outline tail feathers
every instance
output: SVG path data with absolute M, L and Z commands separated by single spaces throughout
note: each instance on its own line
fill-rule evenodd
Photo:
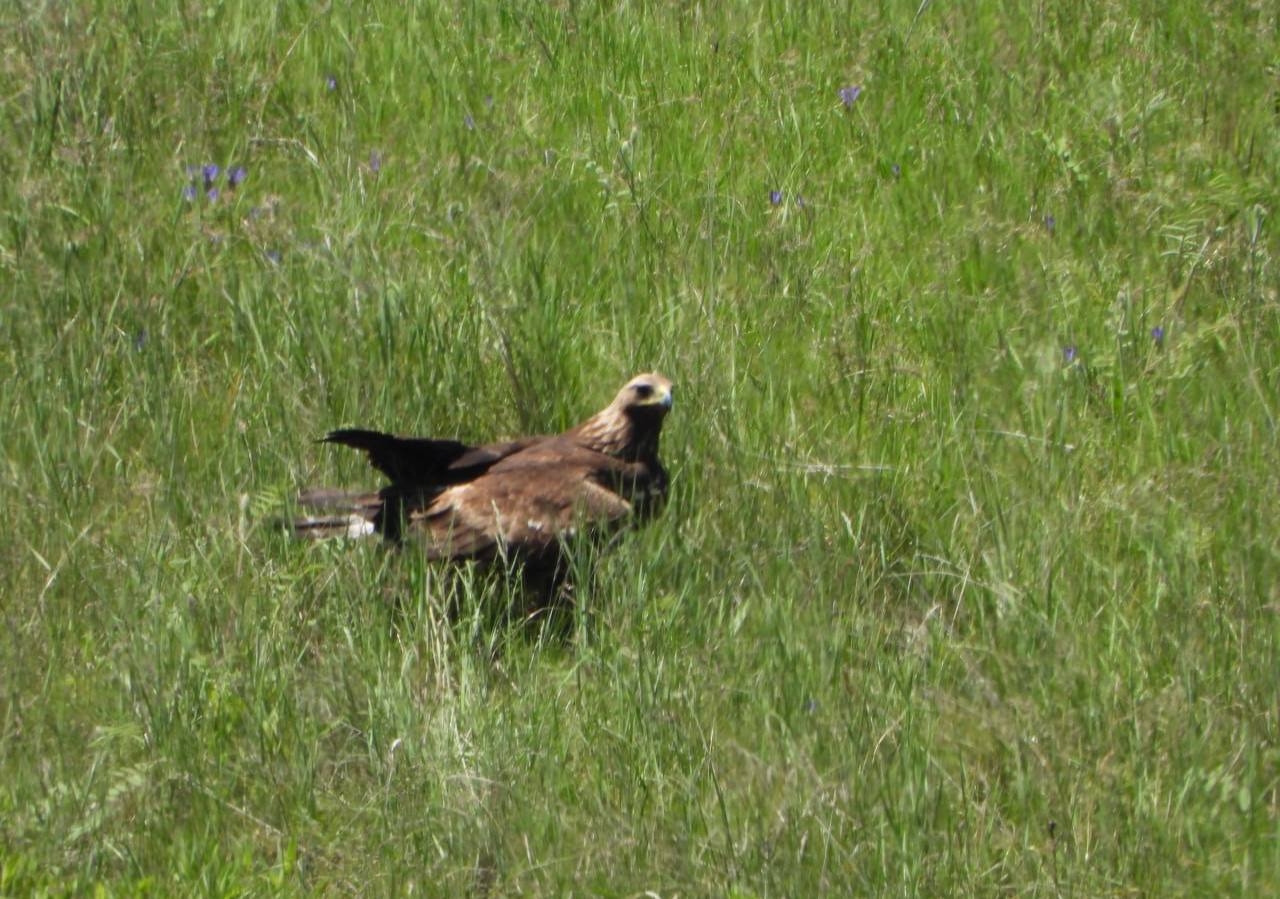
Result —
M 351 511 L 367 511 L 371 514 L 377 511 L 382 503 L 382 496 L 377 492 L 354 492 L 323 488 L 312 488 L 304 491 L 297 496 L 297 503 L 300 507 L 310 509 L 339 509 Z
M 285 524 L 293 537 L 301 539 L 358 538 L 373 535 L 376 529 L 373 521 L 357 513 L 345 515 L 298 518 Z
M 302 539 L 357 538 L 373 535 L 376 531 L 376 519 L 382 508 L 382 500 L 378 493 L 356 493 L 325 489 L 313 489 L 302 492 L 297 499 L 297 504 L 300 508 L 324 514 L 306 515 L 279 522 L 293 537 Z

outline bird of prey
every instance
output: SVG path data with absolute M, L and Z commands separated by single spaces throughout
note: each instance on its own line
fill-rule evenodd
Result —
M 579 536 L 605 538 L 629 522 L 646 520 L 663 505 L 669 478 L 658 457 L 660 430 L 673 401 L 673 383 L 658 373 L 646 373 L 630 379 L 607 407 L 566 432 L 474 446 L 454 440 L 395 436 L 370 430 L 348 429 L 333 431 L 320 441 L 360 449 L 389 482 L 375 493 L 345 493 L 327 490 L 310 490 L 299 496 L 299 505 L 319 513 L 290 523 L 293 534 L 302 537 L 378 535 L 395 544 L 417 543 L 430 559 L 518 562 L 539 584 L 560 583 L 564 576 L 564 541 Z

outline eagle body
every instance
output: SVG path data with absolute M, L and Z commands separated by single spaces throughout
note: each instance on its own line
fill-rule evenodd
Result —
M 672 405 L 672 382 L 651 372 L 631 379 L 607 407 L 567 432 L 474 446 L 455 440 L 395 436 L 371 430 L 351 429 L 333 431 L 321 441 L 361 449 L 389 482 L 375 493 L 354 494 L 327 490 L 310 490 L 299 497 L 300 506 L 327 513 L 293 521 L 292 532 L 303 537 L 379 535 L 392 544 L 416 544 L 431 559 L 491 561 L 496 558 L 518 561 L 538 577 L 560 569 L 564 542 L 580 536 L 604 538 L 631 522 L 646 520 L 663 506 L 669 478 L 658 457 L 661 426 Z

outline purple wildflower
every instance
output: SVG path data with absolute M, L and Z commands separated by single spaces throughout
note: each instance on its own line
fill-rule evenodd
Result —
M 783 199 L 783 195 L 781 191 L 777 190 L 771 190 L 769 194 L 769 200 L 772 206 L 776 206 L 780 205 Z
M 192 184 L 187 184 L 182 191 L 182 198 L 187 202 L 194 202 L 197 196 L 197 188 Z
M 237 188 L 241 184 L 243 183 L 247 176 L 247 170 L 242 166 L 236 166 L 228 171 L 227 178 L 228 186 L 233 189 Z
M 202 167 L 202 173 L 205 190 L 212 188 L 220 170 L 219 166 L 211 163 Z
M 1056 218 L 1051 214 L 1049 214 L 1044 217 L 1044 225 L 1049 234 L 1054 235 L 1056 228 Z
M 1073 345 L 1068 345 L 1063 348 L 1064 361 L 1068 364 L 1074 362 L 1077 356 L 1077 348 Z
M 840 98 L 846 109 L 851 108 L 862 92 L 862 85 L 851 85 L 840 88 L 838 92 Z
M 331 92 L 336 91 L 338 84 L 336 76 L 330 73 L 331 74 L 326 74 L 324 81 L 327 90 Z
M 1162 346 L 1165 338 L 1165 329 L 1161 326 L 1155 326 L 1150 332 L 1154 342 L 1158 346 Z
M 211 202 L 215 202 L 219 199 L 220 193 L 219 189 L 216 187 L 211 187 L 207 190 L 206 195 L 207 199 Z
M 901 174 L 901 166 L 895 162 L 891 167 L 892 176 L 896 179 L 900 178 Z
M 383 161 L 382 154 L 375 149 L 371 151 L 368 164 L 371 172 L 376 175 L 381 171 Z

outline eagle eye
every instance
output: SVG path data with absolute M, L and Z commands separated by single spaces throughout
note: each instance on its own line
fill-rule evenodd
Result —
M 646 384 L 638 384 L 633 388 L 640 399 L 647 399 L 653 395 L 653 386 Z

